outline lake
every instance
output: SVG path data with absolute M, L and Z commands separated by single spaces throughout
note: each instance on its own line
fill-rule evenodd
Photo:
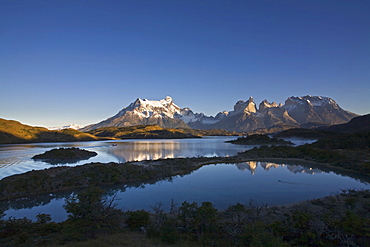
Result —
M 224 209 L 239 202 L 247 205 L 251 200 L 258 204 L 277 205 L 288 204 L 338 193 L 346 189 L 370 189 L 369 184 L 350 177 L 336 174 L 330 171 L 324 172 L 317 168 L 298 163 L 248 162 L 243 163 L 207 165 L 187 175 L 174 177 L 169 181 L 155 181 L 145 184 L 117 185 L 104 188 L 109 199 L 115 194 L 117 207 L 124 210 L 133 210 L 142 209 L 149 210 L 158 203 L 162 203 L 164 209 L 168 211 L 171 203 L 175 203 L 179 206 L 183 201 L 196 202 L 210 201 L 219 209 Z M 131 140 L 115 142 L 118 146 L 112 146 L 112 142 L 101 142 L 50 144 L 4 145 L 0 147 L 0 174 L 4 176 L 16 171 L 23 172 L 27 170 L 40 169 L 53 166 L 43 162 L 35 162 L 30 158 L 34 155 L 56 147 L 75 146 L 98 152 L 99 155 L 88 160 L 68 165 L 77 165 L 95 161 L 104 162 L 122 162 L 134 160 L 184 157 L 209 156 L 230 156 L 253 147 L 224 143 L 225 140 L 235 139 L 235 137 L 210 137 L 199 139 L 165 140 Z M 19 199 L 1 203 L 0 207 L 5 210 L 6 218 L 10 216 L 17 217 L 27 217 L 33 219 L 40 213 L 47 213 L 52 215 L 53 220 L 58 221 L 66 220 L 67 215 L 63 208 L 66 197 L 70 196 L 72 192 L 64 192 Z
M 76 147 L 97 152 L 98 155 L 89 159 L 70 164 L 62 164 L 65 165 L 74 166 L 94 162 L 100 162 L 105 163 L 112 162 L 123 163 L 129 161 L 135 161 L 185 157 L 196 157 L 201 156 L 205 157 L 222 156 L 232 156 L 240 152 L 253 148 L 253 146 L 242 146 L 224 142 L 226 141 L 236 139 L 236 137 L 203 137 L 205 138 L 187 139 L 140 140 L 104 141 L 79 142 L 61 143 L 47 143 L 25 144 L 0 145 L 0 178 L 33 170 L 43 169 L 55 166 L 41 161 L 35 161 L 31 159 L 34 155 L 43 153 L 54 148 L 67 147 Z

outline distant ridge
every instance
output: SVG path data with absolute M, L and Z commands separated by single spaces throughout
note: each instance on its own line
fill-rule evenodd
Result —
M 88 133 L 98 137 L 107 137 L 119 139 L 173 139 L 194 138 L 200 138 L 200 135 L 194 135 L 189 133 L 185 133 L 180 129 L 175 129 L 163 128 L 157 125 L 137 125 L 139 126 L 123 127 L 105 127 L 93 130 Z
M 47 129 L 52 130 L 56 130 L 71 129 L 75 129 L 77 130 L 82 128 L 85 126 L 81 125 L 74 124 L 70 124 L 68 125 L 57 127 L 48 127 Z
M 279 128 L 279 126 L 284 126 L 299 127 L 306 124 L 313 123 L 320 125 L 325 125 L 342 124 L 347 122 L 358 115 L 342 109 L 334 100 L 328 97 L 306 95 L 302 97 L 289 97 L 284 104 L 270 103 L 266 100 L 263 100 L 258 107 L 251 96 L 247 101 L 239 100 L 234 106 L 233 111 L 226 111 L 220 112 L 215 116 L 207 116 L 202 113 L 195 113 L 189 108 L 181 108 L 174 103 L 172 98 L 168 96 L 164 99 L 156 101 L 139 98 L 113 116 L 96 124 L 88 125 L 80 130 L 85 132 L 104 127 L 122 127 L 140 125 L 158 125 L 164 128 L 184 128 L 207 129 L 224 129 L 228 131 L 245 132 L 266 128 Z
M 0 118 L 0 144 L 21 143 L 46 142 L 53 142 L 76 141 L 86 141 L 95 140 L 99 139 L 90 134 L 82 132 L 77 130 L 71 129 L 66 129 L 59 131 L 51 131 L 46 128 L 40 127 L 34 127 L 22 124 L 20 122 L 12 120 L 8 120 Z

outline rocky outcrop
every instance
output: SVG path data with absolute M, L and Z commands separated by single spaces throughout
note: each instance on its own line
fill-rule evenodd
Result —
M 338 124 L 345 123 L 349 121 L 354 117 L 359 116 L 355 114 L 344 110 L 332 99 L 327 97 L 313 96 L 308 95 L 303 97 L 290 97 L 285 101 L 285 105 L 281 107 L 286 109 L 291 117 L 301 124 L 310 122 L 314 122 L 330 124 Z

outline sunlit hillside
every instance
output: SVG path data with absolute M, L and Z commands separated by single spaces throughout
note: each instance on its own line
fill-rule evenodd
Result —
M 18 143 L 41 142 L 48 142 L 71 141 L 83 141 L 94 140 L 99 139 L 94 136 L 90 134 L 81 132 L 77 130 L 69 129 L 58 131 L 51 131 L 46 128 L 40 127 L 34 127 L 27 125 L 21 124 L 20 122 L 12 120 L 6 120 L 0 118 L 0 144 L 11 143 Z
M 168 128 L 163 128 L 157 125 L 137 125 L 139 126 L 121 127 L 104 127 L 87 132 L 98 137 L 108 137 L 122 139 L 130 139 L 134 138 L 141 139 L 159 138 L 163 139 L 172 138 L 193 138 L 200 137 L 197 135 L 193 135 L 189 133 L 185 133 L 181 130 Z

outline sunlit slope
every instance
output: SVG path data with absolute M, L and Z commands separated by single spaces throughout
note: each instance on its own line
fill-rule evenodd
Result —
M 204 136 L 233 136 L 242 135 L 239 133 L 226 131 L 226 130 L 219 129 L 201 130 L 197 129 L 181 128 L 163 128 L 158 125 L 136 125 L 138 126 L 120 127 L 104 127 L 89 131 L 88 133 L 98 137 L 106 137 L 122 139 L 131 139 L 135 138 L 139 139 L 143 138 L 148 139 L 154 139 L 187 138 L 194 138 Z
M 98 137 L 107 137 L 123 139 L 161 139 L 182 138 L 196 138 L 200 136 L 188 133 L 184 133 L 184 131 L 180 129 L 163 128 L 157 125 L 137 125 L 139 126 L 121 127 L 104 127 L 87 132 Z
M 76 141 L 83 141 L 94 140 L 98 139 L 98 138 L 90 134 L 82 132 L 72 129 L 68 129 L 57 131 L 51 131 L 46 128 L 40 127 L 34 127 L 27 125 L 21 124 L 20 122 L 12 120 L 7 120 L 0 118 L 0 144 L 20 143 L 43 142 L 53 142 Z

